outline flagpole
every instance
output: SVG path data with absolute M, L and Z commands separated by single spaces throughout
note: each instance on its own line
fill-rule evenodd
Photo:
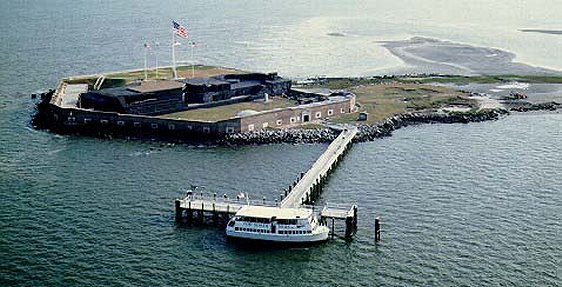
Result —
M 172 55 L 173 73 L 173 78 L 176 79 L 177 77 L 176 65 L 175 52 L 175 30 L 171 30 L 173 31 L 172 51 Z
M 147 81 L 148 77 L 147 66 L 147 55 L 148 47 L 146 45 L 148 44 L 145 44 L 144 51 L 144 81 Z
M 194 50 L 193 52 L 194 48 L 194 44 L 195 45 L 193 41 L 191 44 L 191 56 L 192 68 L 191 66 L 192 70 L 192 78 L 194 78 Z
M 155 73 L 156 75 L 156 79 L 158 79 L 159 66 L 158 59 L 158 51 L 156 51 L 156 47 L 154 52 L 155 56 L 156 64 L 156 69 Z M 157 47 L 161 44 L 159 42 L 155 42 L 154 46 Z

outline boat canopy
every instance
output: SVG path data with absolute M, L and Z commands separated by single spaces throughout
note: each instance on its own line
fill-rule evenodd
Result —
M 284 208 L 276 207 L 254 206 L 243 206 L 236 214 L 236 216 L 247 217 L 261 218 L 265 218 L 269 219 L 273 217 L 280 219 L 288 219 L 307 218 L 312 214 L 312 210 L 304 208 Z

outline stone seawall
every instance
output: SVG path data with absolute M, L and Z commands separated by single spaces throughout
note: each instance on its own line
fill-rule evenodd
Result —
M 505 109 L 493 109 L 491 110 L 483 110 L 475 112 L 429 113 L 410 113 L 397 115 L 389 118 L 381 123 L 373 125 L 359 125 L 359 131 L 354 140 L 356 142 L 364 142 L 391 135 L 394 130 L 407 126 L 426 123 L 460 123 L 479 122 L 498 119 L 503 115 L 509 114 Z M 318 128 L 316 129 L 298 129 L 276 130 L 268 130 L 250 133 L 240 133 L 227 135 L 217 141 L 217 145 L 251 145 L 266 144 L 289 143 L 293 144 L 306 143 L 319 143 L 330 142 L 337 136 L 338 132 L 328 128 Z
M 82 110 L 62 108 L 48 104 L 53 93 L 52 91 L 42 96 L 42 100 L 38 105 L 33 121 L 34 127 L 49 129 L 54 132 L 65 134 L 75 134 L 106 138 L 129 138 L 143 140 L 157 140 L 184 143 L 196 145 L 210 145 L 233 146 L 290 143 L 290 144 L 313 143 L 324 143 L 333 141 L 339 132 L 327 127 L 323 128 L 305 129 L 296 128 L 288 129 L 269 129 L 252 132 L 226 134 L 220 135 L 201 132 L 203 123 L 192 123 L 170 119 L 155 118 L 138 116 L 120 115 L 112 113 L 104 113 Z M 377 138 L 388 136 L 395 130 L 406 126 L 424 123 L 461 123 L 478 122 L 497 119 L 509 112 L 503 109 L 492 109 L 473 112 L 428 113 L 419 112 L 402 114 L 391 117 L 380 123 L 372 125 L 359 125 L 359 131 L 354 140 L 356 142 L 372 141 Z M 138 128 L 130 124 L 138 124 Z M 548 109 L 552 106 L 544 106 Z M 174 129 L 170 129 L 173 125 Z

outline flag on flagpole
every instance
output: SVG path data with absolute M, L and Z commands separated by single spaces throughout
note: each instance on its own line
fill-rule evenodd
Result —
M 173 23 L 173 28 L 175 32 L 175 34 L 183 38 L 187 39 L 189 34 L 187 28 L 174 21 L 172 21 Z

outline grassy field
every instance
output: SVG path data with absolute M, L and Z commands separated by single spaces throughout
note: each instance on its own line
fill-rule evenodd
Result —
M 249 102 L 245 102 L 229 105 L 210 108 L 204 108 L 163 115 L 160 117 L 205 121 L 217 121 L 229 119 L 235 117 L 238 112 L 246 110 L 261 111 L 271 110 L 277 108 L 283 108 L 295 106 L 295 102 L 288 99 L 276 97 L 271 97 L 269 101 L 266 103 L 262 101 Z
M 323 87 L 333 89 L 349 89 L 357 86 L 364 85 L 401 83 L 422 84 L 432 84 L 430 83 L 463 85 L 466 84 L 489 84 L 510 82 L 539 83 L 562 84 L 562 75 L 483 75 L 473 76 L 451 75 L 442 75 L 440 76 L 429 76 L 409 77 L 397 76 L 379 77 L 349 78 L 327 79 L 308 86 L 311 87 Z
M 352 87 L 350 90 L 356 94 L 356 100 L 360 107 L 358 112 L 365 112 L 369 113 L 369 119 L 360 123 L 373 124 L 382 121 L 390 116 L 407 112 L 429 110 L 437 110 L 449 106 L 460 106 L 472 108 L 477 108 L 477 103 L 469 98 L 463 93 L 448 87 L 439 87 L 427 85 L 400 83 L 388 84 L 361 86 Z M 358 113 L 346 114 L 334 119 L 335 122 L 342 123 L 357 123 Z
M 457 76 L 454 75 L 450 76 L 419 77 L 407 78 L 397 78 L 397 81 L 408 83 L 447 83 L 460 85 L 469 84 L 490 84 L 508 82 L 540 83 L 554 83 L 558 84 L 562 83 L 562 76 L 550 75 L 498 75 L 466 76 Z
M 195 65 L 192 71 L 192 66 L 178 66 L 176 69 L 178 77 L 182 78 L 201 77 L 207 77 L 214 76 L 222 74 L 242 73 L 242 71 L 234 69 L 229 68 L 208 66 L 199 65 Z M 144 80 L 144 70 L 139 70 L 135 71 L 121 73 L 111 73 L 106 75 L 107 78 L 112 78 L 125 79 L 129 81 Z M 173 76 L 173 72 L 171 67 L 165 67 L 167 68 L 154 69 L 148 70 L 148 79 L 171 79 Z
M 103 87 L 105 88 L 128 84 L 135 81 L 144 80 L 144 70 L 135 70 L 131 71 L 110 73 L 105 73 L 107 83 Z M 244 73 L 244 71 L 230 68 L 198 65 L 193 66 L 193 77 L 207 77 L 225 74 Z M 166 68 L 151 69 L 147 70 L 148 80 L 163 79 L 171 79 L 173 76 L 171 67 L 164 67 Z M 94 84 L 98 77 L 98 75 L 89 76 L 80 76 L 63 79 L 68 83 L 85 83 L 90 85 Z M 176 68 L 179 78 L 192 78 L 192 66 L 179 66 Z

